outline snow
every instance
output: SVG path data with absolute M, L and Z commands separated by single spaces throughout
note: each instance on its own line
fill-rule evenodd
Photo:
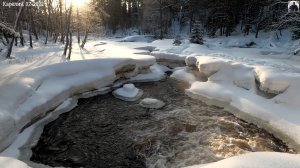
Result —
M 170 77 L 178 80 L 183 81 L 190 83 L 193 83 L 198 80 L 196 78 L 192 73 L 187 72 L 187 69 L 185 68 L 181 69 L 179 69 L 174 71 L 172 75 Z
M 299 74 L 293 73 L 286 73 L 278 71 L 276 69 L 268 67 L 264 67 L 260 66 L 261 67 L 256 67 L 255 72 L 257 80 L 260 82 L 260 87 L 261 89 L 270 93 L 274 93 L 276 94 L 281 93 L 288 89 L 288 88 L 292 83 L 299 84 L 300 80 L 299 78 Z
M 17 32 L 12 28 L 11 28 L 0 22 L 0 30 L 1 32 L 5 32 L 7 34 L 11 36 L 18 37 L 20 36 L 18 32 Z
M 131 36 L 128 36 L 121 40 L 121 42 L 151 42 L 153 38 L 153 36 L 149 35 L 135 35 Z
M 37 122 L 31 126 L 27 128 L 19 134 L 14 142 L 6 149 L 0 154 L 0 156 L 2 156 L 16 158 L 20 157 L 20 150 L 19 148 L 23 146 L 31 136 L 35 130 L 34 129 L 41 123 L 45 120 L 49 119 L 53 114 L 59 112 L 60 110 L 64 111 L 68 111 L 66 109 L 70 110 L 69 109 L 68 107 L 70 106 L 74 107 L 76 105 L 72 105 L 73 100 L 72 99 L 68 99 L 65 101 L 59 106 L 53 112 L 48 115 L 43 119 Z M 75 104 L 77 104 L 76 102 Z
M 264 66 L 257 64 L 250 64 L 248 65 L 244 62 L 218 57 L 208 56 L 198 56 L 197 59 L 198 70 L 209 78 L 207 82 L 197 81 L 192 84 L 191 88 L 187 90 L 187 94 L 202 99 L 204 97 L 213 100 L 217 100 L 224 106 L 228 105 L 238 110 L 237 111 L 229 110 L 244 119 L 264 127 L 291 144 L 294 148 L 299 149 L 300 143 L 300 135 L 295 132 L 300 132 L 299 109 L 300 107 L 298 94 L 300 89 L 300 74 L 296 73 L 283 73 L 271 66 L 266 65 Z M 260 86 L 256 86 L 255 78 L 258 79 Z M 276 97 L 268 97 L 268 93 L 272 93 Z
M 124 84 L 122 88 L 116 89 L 118 90 L 113 91 L 113 94 L 115 97 L 125 101 L 135 101 L 137 100 L 142 96 L 143 92 L 137 88 L 136 88 L 134 84 Z
M 170 70 L 169 68 L 162 65 L 155 64 L 149 68 L 151 72 L 144 74 L 139 74 L 136 76 L 131 78 L 129 81 L 134 82 L 143 82 L 154 81 L 158 81 L 164 78 L 165 76 L 165 72 Z
M 133 65 L 135 73 L 130 75 L 135 75 L 141 69 L 149 67 L 155 63 L 155 59 L 151 56 L 130 54 L 122 56 L 115 56 L 108 58 L 102 58 L 94 59 L 93 55 L 85 54 L 91 58 L 83 60 L 80 60 L 81 55 L 75 54 L 78 49 L 74 47 L 74 61 L 58 63 L 49 63 L 49 65 L 27 67 L 23 65 L 15 65 L 16 67 L 14 72 L 7 76 L 6 80 L 0 80 L 1 84 L 0 91 L 0 142 L 0 149 L 3 149 L 10 144 L 20 130 L 27 125 L 31 123 L 33 119 L 45 116 L 46 112 L 55 108 L 62 102 L 73 95 L 111 85 L 114 81 L 118 79 L 117 72 L 127 65 Z
M 165 103 L 157 99 L 151 98 L 146 98 L 142 100 L 141 99 L 140 105 L 145 108 L 159 109 L 163 107 L 164 105 L 165 107 Z
M 197 61 L 197 59 L 193 56 L 187 56 L 185 60 L 186 66 L 191 67 L 196 67 Z
M 1 168 L 30 168 L 29 166 L 22 162 L 16 159 L 5 157 L 0 157 L 0 162 Z
M 284 36 L 279 41 L 275 37 L 260 33 L 261 38 L 256 38 L 252 35 L 246 37 L 236 36 L 207 39 L 204 45 L 191 44 L 188 40 L 183 40 L 180 46 L 173 46 L 173 39 L 157 40 L 149 43 L 146 36 L 133 36 L 125 38 L 120 42 L 116 39 L 90 40 L 86 45 L 85 49 L 81 50 L 77 45 L 73 45 L 73 52 L 70 62 L 61 57 L 63 47 L 55 44 L 45 46 L 34 42 L 34 49 L 23 48 L 19 47 L 14 48 L 12 55 L 15 59 L 9 62 L 5 60 L 0 62 L 0 149 L 3 149 L 13 142 L 17 135 L 23 127 L 32 124 L 33 119 L 45 116 L 47 112 L 54 109 L 67 99 L 75 95 L 87 92 L 86 96 L 109 91 L 111 86 L 120 76 L 115 73 L 127 66 L 134 67 L 134 72 L 128 74 L 133 77 L 122 82 L 143 82 L 164 79 L 166 71 L 175 71 L 170 77 L 191 83 L 191 88 L 185 91 L 188 95 L 205 101 L 211 99 L 212 104 L 224 106 L 237 116 L 267 129 L 296 149 L 300 151 L 300 122 L 299 118 L 300 98 L 300 57 L 291 55 L 295 50 L 299 41 L 292 42 L 283 31 Z M 285 166 L 289 166 L 288 163 L 295 163 L 299 168 L 298 162 L 293 162 L 300 156 L 296 155 L 269 153 L 252 153 L 216 162 L 217 167 L 226 166 L 230 168 L 246 166 L 237 164 L 246 162 L 256 163 L 259 168 L 260 159 L 266 160 L 268 164 L 281 159 Z M 19 157 L 17 147 L 21 147 L 24 143 L 24 139 L 31 136 L 33 130 L 27 129 L 18 136 L 16 141 L 0 156 Z M 161 65 L 155 64 L 155 56 L 158 60 L 175 61 L 185 61 L 189 68 L 177 68 L 173 70 Z M 123 95 L 131 97 L 136 94 L 136 88 L 131 85 L 120 88 L 130 90 Z M 196 78 L 194 73 L 195 69 L 207 77 L 209 81 L 202 81 Z M 150 98 L 143 101 L 147 105 L 154 103 L 165 104 L 159 100 Z M 247 44 L 252 42 L 256 44 L 248 48 Z M 266 168 L 271 165 L 261 164 Z M 146 52 L 141 52 L 142 48 Z M 213 164 L 204 166 L 213 166 Z
M 203 165 L 199 165 L 187 167 L 185 168 L 296 168 L 300 167 L 300 156 L 298 155 L 289 154 L 283 153 L 261 152 L 255 152 L 253 153 L 249 153 L 219 161 L 214 163 Z

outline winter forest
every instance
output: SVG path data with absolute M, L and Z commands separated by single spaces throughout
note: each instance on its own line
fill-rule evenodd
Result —
M 259 37 L 259 32 L 264 31 L 275 31 L 277 38 L 281 37 L 281 30 L 286 29 L 290 29 L 293 34 L 293 39 L 299 39 L 300 29 L 299 12 L 288 12 L 287 7 L 288 1 L 272 0 L 254 0 L 248 1 L 236 0 L 237 1 L 174 0 L 91 0 L 84 8 L 77 6 L 85 0 L 66 1 L 64 0 L 44 0 L 35 7 L 20 8 L 1 6 L 1 40 L 3 44 L 8 45 L 12 38 L 15 37 L 15 44 L 19 43 L 24 46 L 23 29 L 29 31 L 30 39 L 34 38 L 38 40 L 40 35 L 45 37 L 44 43 L 47 44 L 48 41 L 67 43 L 71 32 L 73 36 L 78 36 L 78 42 L 83 35 L 82 47 L 85 42 L 85 36 L 102 28 L 100 32 L 110 35 L 118 33 L 127 34 L 131 31 L 135 31 L 139 34 L 150 34 L 160 39 L 167 38 L 171 38 L 183 32 L 187 33 L 191 32 L 194 24 L 199 21 L 199 26 L 205 35 L 210 37 L 229 36 L 238 29 L 246 36 L 251 32 L 255 33 L 255 37 Z M 32 48 L 32 39 L 30 45 Z M 17 16 L 20 12 L 20 17 Z M 8 3 L 13 1 L 6 1 Z
M 0 0 L 0 168 L 47 168 L 56 167 L 127 168 L 300 168 L 300 161 L 300 4 L 299 0 L 128 0 Z

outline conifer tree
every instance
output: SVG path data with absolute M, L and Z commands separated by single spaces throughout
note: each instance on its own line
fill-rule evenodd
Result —
M 193 25 L 191 32 L 191 35 L 190 40 L 193 44 L 194 43 L 202 45 L 203 43 L 203 38 L 204 32 L 202 28 L 201 23 L 198 21 L 196 21 Z

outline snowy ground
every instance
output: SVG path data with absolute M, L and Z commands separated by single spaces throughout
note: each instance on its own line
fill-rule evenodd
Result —
M 21 129 L 39 117 L 44 116 L 46 112 L 53 109 L 72 96 L 86 91 L 99 89 L 111 85 L 119 77 L 117 71 L 127 66 L 134 66 L 135 72 L 126 76 L 133 76 L 137 74 L 139 69 L 151 66 L 149 74 L 137 75 L 134 80 L 160 79 L 165 71 L 170 69 L 156 66 L 154 56 L 158 59 L 175 60 L 184 61 L 188 55 L 192 59 L 191 68 L 177 68 L 172 76 L 177 79 L 188 81 L 192 86 L 186 93 L 197 98 L 207 98 L 237 109 L 235 114 L 268 129 L 289 143 L 298 150 L 300 149 L 300 115 L 299 111 L 300 105 L 300 57 L 291 55 L 295 44 L 287 38 L 283 38 L 279 41 L 272 37 L 270 38 L 263 35 L 261 39 L 238 37 L 207 39 L 205 45 L 201 46 L 189 43 L 188 40 L 183 40 L 183 44 L 179 46 L 172 46 L 173 40 L 158 40 L 148 43 L 148 37 L 141 37 L 141 43 L 138 36 L 128 37 L 122 40 L 118 39 L 93 39 L 86 44 L 86 49 L 80 50 L 76 43 L 73 46 L 73 53 L 71 62 L 67 61 L 61 56 L 63 47 L 59 45 L 40 45 L 36 44 L 35 49 L 21 48 L 14 50 L 13 55 L 16 59 L 9 62 L 3 59 L 0 63 L 0 148 L 3 149 L 14 140 Z M 199 71 L 207 77 L 208 81 L 199 81 L 190 70 Z M 300 157 L 282 155 L 282 161 L 296 160 Z M 242 48 L 251 42 L 257 43 L 251 48 Z M 260 154 L 251 154 L 251 158 L 261 157 Z M 241 159 L 238 157 L 229 161 L 234 162 Z M 232 168 L 227 162 L 225 167 Z M 266 153 L 270 158 L 274 155 Z M 1 156 L 6 156 L 4 151 Z M 18 140 L 23 138 L 19 136 Z

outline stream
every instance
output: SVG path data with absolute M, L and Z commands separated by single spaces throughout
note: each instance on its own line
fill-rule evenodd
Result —
M 189 88 L 189 84 L 168 78 L 159 82 L 139 83 L 135 86 L 143 90 L 144 94 L 142 98 L 155 98 L 165 102 L 166 106 L 161 109 L 148 111 L 139 105 L 139 101 L 133 102 L 127 102 L 117 99 L 110 93 L 86 99 L 80 99 L 77 107 L 67 113 L 61 114 L 59 118 L 47 124 L 36 146 L 32 148 L 32 153 L 31 161 L 51 166 L 76 167 L 119 168 L 141 168 L 145 167 L 152 168 L 174 168 L 213 162 L 226 158 L 248 152 L 263 151 L 270 151 L 296 153 L 284 143 L 263 129 L 259 128 L 255 125 L 239 119 L 230 113 L 221 108 L 215 106 L 207 105 L 199 100 L 193 99 L 185 95 L 184 89 Z

